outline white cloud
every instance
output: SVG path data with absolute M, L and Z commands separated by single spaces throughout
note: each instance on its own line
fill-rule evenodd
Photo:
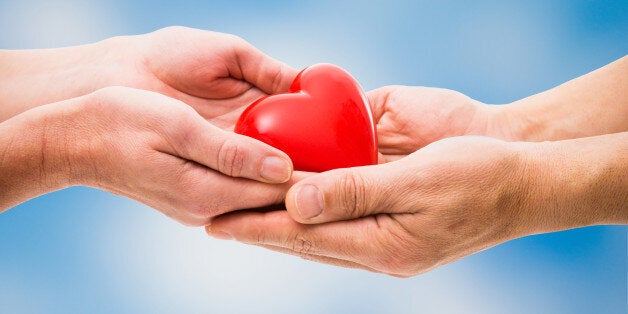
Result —
M 498 313 L 509 310 L 507 306 L 487 293 L 494 290 L 494 282 L 484 280 L 482 273 L 469 271 L 469 267 L 449 267 L 414 278 L 403 280 L 361 271 L 343 269 L 314 263 L 229 241 L 221 241 L 208 238 L 201 229 L 184 227 L 142 206 L 131 203 L 127 208 L 119 208 L 109 221 L 101 221 L 102 235 L 101 243 L 93 243 L 93 253 L 103 262 L 103 279 L 110 281 L 105 285 L 116 287 L 120 294 L 128 298 L 127 303 L 137 304 L 167 312 L 213 312 L 266 313 L 289 312 L 310 313 L 337 311 L 344 309 L 378 312 L 410 313 L 419 310 L 423 313 L 463 313 L 472 308 L 481 309 L 485 313 Z
M 301 272 L 305 263 L 294 258 L 277 254 L 231 242 L 218 241 L 207 237 L 201 229 L 184 227 L 158 214 L 143 210 L 127 208 L 124 220 L 117 216 L 104 223 L 103 229 L 108 230 L 107 235 L 102 238 L 103 242 L 96 245 L 105 266 L 106 277 L 113 281 L 113 285 L 125 290 L 127 295 L 146 299 L 138 301 L 158 308 L 196 312 L 200 311 L 219 310 L 234 306 L 241 310 L 247 309 L 252 312 L 281 308 L 284 298 L 288 297 L 293 304 L 307 304 L 313 301 L 284 290 L 286 286 L 294 286 L 298 291 L 308 287 L 301 282 L 295 282 L 295 273 L 311 279 L 312 270 L 305 267 L 306 273 Z M 270 295 L 282 295 L 282 298 L 266 298 Z

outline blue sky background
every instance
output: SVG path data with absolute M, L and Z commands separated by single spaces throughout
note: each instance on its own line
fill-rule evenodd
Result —
M 522 238 L 474 255 L 421 276 L 403 279 L 322 265 L 236 243 L 208 239 L 200 228 L 185 228 L 146 206 L 102 191 L 76 187 L 37 198 L 0 215 L 0 313 L 334 313 L 627 313 L 627 226 L 601 226 Z M 367 90 L 390 84 L 438 86 L 458 90 L 482 101 L 500 105 L 547 89 L 618 59 L 628 52 L 628 2 L 624 1 L 319 1 L 10 1 L 0 0 L 0 49 L 45 48 L 88 43 L 116 35 L 145 33 L 168 25 L 182 25 L 238 34 L 269 54 L 299 69 L 317 62 L 332 62 L 350 71 Z

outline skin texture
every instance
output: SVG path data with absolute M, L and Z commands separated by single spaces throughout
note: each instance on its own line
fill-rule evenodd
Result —
M 287 155 L 261 142 L 223 130 L 232 128 L 235 120 L 244 107 L 259 96 L 285 91 L 296 74 L 295 70 L 267 56 L 236 36 L 178 27 L 172 27 L 144 35 L 112 38 L 92 45 L 48 50 L 16 51 L 1 51 L 0 126 L 0 212 L 36 196 L 73 185 L 93 186 L 135 199 L 159 210 L 185 224 L 198 226 L 207 224 L 212 216 L 231 210 L 269 205 L 281 201 L 283 194 L 277 194 L 277 184 L 289 181 L 293 167 Z
M 230 213 L 216 218 L 205 228 L 209 234 L 222 239 L 232 239 L 328 264 L 362 269 L 403 277 L 413 276 L 512 239 L 528 235 L 599 224 L 628 224 L 628 128 L 627 99 L 628 58 L 625 57 L 605 67 L 548 91 L 505 106 L 487 106 L 458 93 L 446 90 L 418 87 L 386 87 L 368 93 L 377 123 L 382 164 L 374 166 L 334 170 L 318 174 L 309 174 L 291 187 L 286 196 L 286 211 Z M 573 125 L 590 119 L 594 122 Z

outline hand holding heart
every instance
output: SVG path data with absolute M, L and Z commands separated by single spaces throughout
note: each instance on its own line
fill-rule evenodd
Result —
M 400 160 L 379 165 L 335 170 L 305 178 L 293 186 L 288 193 L 286 201 L 287 210 L 264 213 L 250 212 L 236 212 L 215 218 L 208 228 L 209 234 L 229 235 L 236 240 L 299 256 L 311 260 L 347 267 L 359 268 L 403 277 L 415 275 L 518 236 L 518 226 L 512 221 L 516 214 L 516 196 L 520 193 L 517 175 L 521 170 L 516 150 L 506 142 L 482 137 L 462 137 L 436 142 Z
M 516 117 L 499 107 L 489 107 L 453 91 L 419 87 L 386 87 L 368 93 L 377 126 L 379 150 L 384 156 L 380 165 L 332 170 L 303 178 L 289 189 L 286 198 L 287 211 L 259 212 L 236 212 L 217 217 L 205 228 L 209 234 L 224 239 L 233 238 L 242 242 L 332 265 L 362 269 L 403 277 L 415 275 L 517 237 L 595 224 L 628 223 L 625 208 L 626 201 L 616 196 L 626 187 L 620 173 L 628 173 L 627 164 L 622 157 L 628 147 L 628 132 L 546 143 L 507 142 L 497 139 L 520 140 L 525 133 L 517 133 L 517 126 L 529 131 L 530 127 L 516 121 L 526 121 L 525 116 Z M 547 126 L 549 130 L 560 128 L 560 122 Z M 594 128 L 586 130 L 591 135 L 602 134 Z M 611 127 L 622 130 L 621 122 Z M 550 140 L 557 132 L 548 132 Z
M 293 185 L 287 193 L 286 202 L 287 212 L 279 211 L 266 213 L 248 212 L 235 212 L 215 218 L 207 229 L 210 234 L 225 238 L 226 234 L 240 241 L 330 264 L 387 273 L 397 276 L 410 276 L 517 236 L 516 230 L 509 220 L 513 213 L 505 208 L 498 212 L 495 205 L 506 190 L 516 196 L 518 185 L 514 180 L 507 189 L 503 178 L 515 178 L 518 162 L 515 152 L 506 142 L 480 137 L 464 137 L 432 143 L 443 138 L 461 135 L 482 134 L 493 114 L 489 107 L 453 91 L 432 88 L 391 86 L 374 90 L 368 94 L 377 126 L 379 147 L 386 163 L 380 165 L 334 170 L 310 176 Z M 500 165 L 498 172 L 488 170 L 496 164 Z M 477 230 L 483 230 L 481 234 L 473 234 Z
M 370 108 L 357 82 L 343 70 L 331 65 L 316 65 L 300 73 L 265 55 L 241 39 L 231 35 L 174 27 L 147 34 L 114 38 L 90 45 L 50 50 L 0 51 L 1 84 L 0 104 L 0 212 L 41 194 L 74 185 L 89 185 L 129 197 L 153 207 L 187 225 L 206 225 L 210 235 L 238 240 L 322 262 L 403 276 L 417 274 L 518 236 L 596 224 L 628 223 L 626 186 L 628 139 L 627 85 L 628 57 L 556 88 L 504 106 L 487 106 L 454 91 L 417 87 L 386 87 L 369 92 Z M 276 204 L 285 200 L 287 211 L 259 213 L 238 210 Z M 318 174 L 294 172 L 289 156 L 298 170 L 327 171 Z M 245 106 L 257 98 L 279 93 L 285 93 L 262 98 L 245 111 Z M 505 141 L 556 141 L 539 143 Z M 249 137 L 224 131 L 234 130 Z

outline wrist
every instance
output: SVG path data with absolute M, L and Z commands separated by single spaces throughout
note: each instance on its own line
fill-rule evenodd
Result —
M 22 202 L 40 195 L 70 186 L 70 166 L 68 162 L 68 156 L 65 151 L 69 145 L 65 140 L 59 125 L 64 123 L 59 118 L 58 114 L 51 110 L 37 108 L 23 113 L 8 120 L 0 123 L 0 143 L 3 148 L 0 152 L 0 211 L 14 206 Z
M 65 187 L 81 185 L 96 186 L 97 172 L 96 167 L 103 154 L 107 154 L 108 145 L 101 142 L 107 138 L 104 134 L 99 135 L 99 131 L 106 127 L 100 124 L 103 117 L 102 106 L 94 92 L 87 95 L 52 104 L 46 105 L 31 111 L 44 112 L 45 119 L 42 123 L 45 132 L 41 135 L 45 140 L 46 144 L 42 145 L 41 154 L 47 163 L 41 167 L 48 173 L 54 174 L 59 184 Z
M 509 141 L 520 141 L 531 142 L 542 141 L 546 134 L 549 122 L 547 118 L 550 116 L 547 112 L 543 113 L 538 113 L 533 109 L 534 105 L 530 104 L 528 98 L 508 104 L 495 106 L 491 106 L 491 125 L 494 130 L 493 133 L 499 134 L 501 139 Z
M 524 219 L 528 234 L 542 233 L 600 224 L 627 224 L 626 210 L 628 186 L 624 177 L 628 170 L 625 160 L 625 152 L 628 147 L 628 133 L 622 133 L 563 141 L 536 143 L 515 143 L 520 147 L 522 154 L 521 180 L 522 206 L 520 210 L 525 215 Z
M 547 118 L 554 116 L 547 112 L 537 112 L 537 106 L 531 103 L 530 99 L 524 99 L 509 104 L 491 105 L 485 105 L 487 119 L 486 126 L 486 136 L 492 137 L 507 141 L 514 142 L 520 141 L 525 142 L 533 142 L 546 140 L 548 127 L 550 126 L 551 120 Z
M 124 79 L 131 79 L 126 73 L 120 72 L 121 64 L 131 59 L 118 50 L 123 46 L 121 38 L 112 38 L 97 43 L 72 47 L 49 49 L 23 50 L 8 50 L 0 51 L 0 68 L 3 74 L 1 81 L 3 87 L 0 91 L 0 122 L 36 107 L 85 95 L 105 86 L 125 84 Z M 32 90 L 38 91 L 33 94 Z

